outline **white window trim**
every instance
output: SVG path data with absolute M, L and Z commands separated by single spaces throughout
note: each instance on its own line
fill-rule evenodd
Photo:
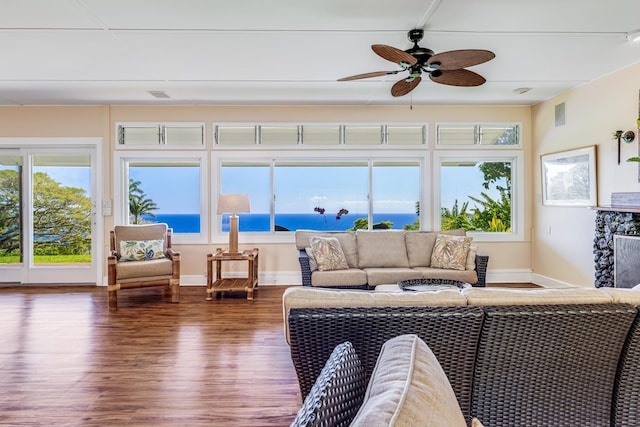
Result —
M 524 154 L 520 151 L 511 150 L 510 152 L 485 152 L 470 150 L 465 151 L 453 150 L 449 151 L 441 150 L 434 152 L 433 175 L 433 201 L 432 212 L 435 230 L 440 230 L 441 206 L 441 182 L 440 165 L 444 162 L 471 159 L 475 161 L 499 161 L 512 160 L 512 196 L 511 206 L 512 212 L 511 233 L 488 232 L 468 232 L 467 234 L 473 237 L 474 241 L 485 242 L 524 241 Z
M 425 225 L 430 224 L 430 210 L 423 207 L 428 206 L 428 196 L 430 191 L 426 177 L 430 176 L 430 152 L 422 145 L 419 150 L 415 146 L 411 149 L 397 150 L 391 158 L 386 148 L 373 150 L 369 146 L 365 155 L 360 147 L 351 147 L 354 149 L 341 151 L 340 155 L 336 157 L 336 147 L 321 147 L 322 149 L 310 150 L 304 150 L 304 156 L 299 150 L 273 150 L 273 146 L 268 152 L 252 150 L 253 156 L 248 156 L 245 150 L 231 150 L 220 153 L 211 153 L 211 165 L 215 164 L 215 178 L 212 177 L 211 204 L 211 239 L 213 244 L 224 245 L 228 242 L 228 232 L 219 232 L 221 215 L 217 215 L 217 200 L 221 190 L 221 168 L 223 162 L 254 162 L 272 165 L 277 161 L 340 161 L 376 161 L 385 160 L 396 161 L 419 162 L 421 171 L 419 185 L 421 210 L 420 215 L 420 224 L 423 229 L 429 230 Z M 238 239 L 240 244 L 271 243 L 293 243 L 294 232 L 275 231 L 271 230 L 266 232 L 240 232 Z M 274 183 L 270 182 L 271 196 L 274 191 Z M 273 199 L 269 208 L 273 211 Z M 367 190 L 371 192 L 371 186 Z
M 207 244 L 209 235 L 208 222 L 209 213 L 208 208 L 209 187 L 208 182 L 208 160 L 205 152 L 191 152 L 173 153 L 159 150 L 155 152 L 143 151 L 128 151 L 114 152 L 114 225 L 125 225 L 128 221 L 128 199 L 126 200 L 128 193 L 129 178 L 127 162 L 151 162 L 156 160 L 168 163 L 191 162 L 197 162 L 200 166 L 200 233 L 173 233 L 172 244 Z
M 507 150 L 522 149 L 522 122 L 437 122 L 434 126 L 434 130 L 435 150 L 441 150 Z M 511 145 L 491 145 L 469 144 L 440 144 L 438 136 L 438 130 L 440 126 L 447 126 L 475 126 L 479 125 L 494 126 L 518 126 L 518 139 L 517 144 Z

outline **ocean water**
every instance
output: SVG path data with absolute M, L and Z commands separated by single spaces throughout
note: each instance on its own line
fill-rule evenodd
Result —
M 344 215 L 337 221 L 334 214 L 321 215 L 317 213 L 313 214 L 276 214 L 276 228 L 281 231 L 293 231 L 297 229 L 332 230 L 343 231 L 354 226 L 354 220 L 361 218 L 366 218 L 367 214 L 350 214 Z M 173 229 L 174 233 L 200 233 L 200 214 L 157 214 L 155 218 L 145 217 L 146 220 L 157 222 L 165 222 Z M 269 214 L 257 214 L 245 213 L 239 215 L 239 230 L 246 232 L 268 232 L 270 228 L 270 219 Z M 415 214 L 390 213 L 386 214 L 374 214 L 374 224 L 383 221 L 393 221 L 393 229 L 402 229 L 405 225 L 414 223 L 417 218 Z M 223 215 L 222 222 L 222 231 L 229 231 L 229 215 Z

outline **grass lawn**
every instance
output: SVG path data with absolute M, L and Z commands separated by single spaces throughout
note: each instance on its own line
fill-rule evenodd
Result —
M 70 264 L 85 263 L 91 263 L 91 255 L 36 255 L 34 258 L 34 263 L 41 264 L 59 264 L 66 263 Z M 19 255 L 11 255 L 9 256 L 0 256 L 0 264 L 13 264 L 20 263 L 20 259 Z

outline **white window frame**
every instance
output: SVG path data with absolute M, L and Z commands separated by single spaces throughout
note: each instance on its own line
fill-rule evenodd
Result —
M 221 190 L 221 177 L 222 163 L 229 162 L 253 162 L 269 164 L 271 168 L 278 161 L 325 161 L 329 162 L 362 161 L 376 162 L 382 160 L 416 162 L 420 163 L 420 178 L 419 187 L 421 207 L 427 206 L 429 190 L 425 180 L 430 174 L 430 152 L 425 145 L 418 148 L 414 146 L 393 146 L 394 152 L 391 157 L 388 146 L 378 146 L 374 149 L 370 146 L 341 147 L 331 146 L 309 149 L 303 149 L 299 145 L 296 149 L 284 147 L 275 151 L 273 146 L 268 146 L 269 150 L 252 150 L 252 155 L 248 156 L 246 150 L 230 149 L 211 153 L 211 164 L 216 166 L 212 179 L 211 200 L 212 224 L 211 239 L 214 244 L 223 244 L 228 241 L 228 232 L 220 232 L 221 226 L 221 215 L 216 215 L 217 209 L 217 200 Z M 270 230 L 265 232 L 239 232 L 239 244 L 262 243 L 291 243 L 294 232 L 287 232 Z M 430 223 L 430 210 L 422 208 L 420 212 L 420 220 L 421 228 Z M 273 201 L 274 183 L 270 182 L 271 199 L 270 214 L 274 209 Z M 371 194 L 372 180 L 369 176 L 367 194 Z M 345 148 L 337 151 L 341 154 L 336 155 L 336 148 Z M 369 211 L 371 211 L 371 199 L 369 199 Z
M 499 162 L 512 161 L 512 171 L 511 208 L 512 212 L 511 227 L 511 232 L 468 232 L 467 234 L 473 237 L 475 242 L 524 241 L 524 153 L 520 150 L 513 150 L 504 151 L 468 150 L 464 151 L 456 150 L 439 150 L 434 152 L 433 175 L 433 183 L 431 187 L 433 192 L 433 201 L 432 212 L 435 231 L 440 229 L 441 207 L 441 166 L 442 162 L 459 161 L 494 161 Z
M 187 162 L 198 163 L 200 168 L 200 233 L 173 233 L 172 243 L 176 244 L 203 244 L 208 242 L 209 230 L 208 231 L 209 217 L 208 203 L 209 191 L 208 179 L 209 173 L 208 158 L 205 152 L 170 152 L 159 150 L 155 152 L 143 151 L 128 151 L 114 152 L 114 225 L 124 225 L 128 223 L 128 214 L 129 210 L 128 197 L 129 176 L 128 167 L 129 162 L 141 162 L 182 163 Z

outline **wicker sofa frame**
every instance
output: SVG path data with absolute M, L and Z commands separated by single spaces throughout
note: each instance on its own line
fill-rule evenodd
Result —
M 486 287 L 486 278 L 489 255 L 477 254 L 475 260 L 476 271 L 478 278 L 477 283 L 473 284 L 474 287 Z M 312 273 L 308 255 L 304 249 L 300 249 L 298 259 L 301 268 L 302 286 L 312 286 L 312 281 L 311 277 Z M 374 286 L 364 285 L 362 286 L 352 286 L 351 289 L 373 289 Z
M 347 341 L 351 342 L 361 362 L 367 382 L 372 372 L 382 344 L 392 337 L 408 333 L 417 334 L 430 346 L 449 378 L 463 413 L 470 425 L 472 417 L 477 417 L 486 425 L 494 427 L 531 426 L 636 426 L 640 425 L 640 317 L 637 307 L 630 304 L 613 303 L 609 304 L 568 304 L 544 305 L 430 307 L 291 308 L 287 316 L 292 359 L 297 373 L 303 400 L 307 396 L 336 346 Z M 330 403 L 339 406 L 349 405 L 338 397 Z M 351 392 L 345 399 L 362 395 Z M 324 414 L 316 414 L 319 421 Z

